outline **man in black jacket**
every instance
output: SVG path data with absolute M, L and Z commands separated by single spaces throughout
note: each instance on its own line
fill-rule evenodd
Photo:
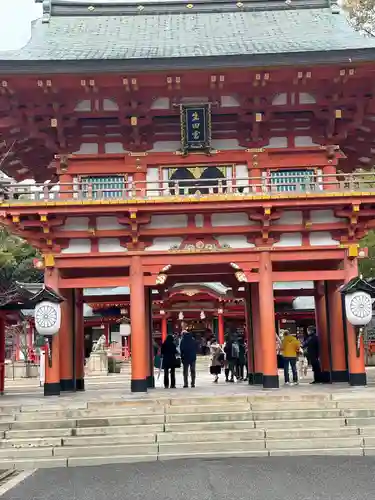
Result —
M 190 331 L 184 330 L 182 333 L 182 337 L 180 345 L 180 349 L 181 359 L 183 367 L 184 388 L 188 388 L 188 378 L 189 370 L 190 368 L 191 382 L 191 387 L 194 388 L 195 387 L 196 373 L 197 344 L 196 340 Z
M 319 340 L 314 325 L 307 328 L 308 337 L 305 342 L 303 347 L 306 353 L 307 360 L 311 364 L 314 376 L 313 384 L 322 383 L 322 376 L 319 357 Z

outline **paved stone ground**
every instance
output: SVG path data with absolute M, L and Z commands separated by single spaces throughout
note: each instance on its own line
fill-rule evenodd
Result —
M 176 397 L 180 398 L 186 396 L 209 396 L 246 395 L 257 394 L 265 392 L 261 386 L 251 386 L 246 382 L 230 384 L 226 384 L 222 375 L 219 384 L 212 384 L 212 377 L 208 372 L 209 361 L 207 359 L 207 368 L 200 366 L 197 377 L 197 387 L 193 389 L 183 389 L 182 373 L 180 369 L 177 373 L 177 390 L 164 390 L 163 385 L 163 377 L 157 378 L 158 372 L 155 372 L 156 382 L 156 389 L 151 390 L 147 393 L 130 393 L 130 373 L 116 374 L 100 377 L 86 377 L 86 390 L 82 393 L 65 393 L 58 397 L 44 398 L 43 390 L 35 379 L 28 379 L 17 381 L 6 381 L 4 396 L 0 397 L 0 405 L 15 404 L 55 404 L 57 399 L 61 404 L 72 402 L 80 402 L 105 399 L 148 399 Z M 364 395 L 375 398 L 375 367 L 367 368 L 368 382 L 368 387 L 351 387 L 347 384 L 321 385 L 309 385 L 313 375 L 309 372 L 307 379 L 301 381 L 300 386 L 290 387 L 283 387 L 283 375 L 281 370 L 279 374 L 280 382 L 280 389 L 268 391 L 277 394 L 310 394 L 333 393 L 344 394 L 353 397 L 360 397 Z
M 39 470 L 19 485 L 2 496 L 3 500 L 143 500 L 369 500 L 374 498 L 374 473 L 375 459 L 367 457 L 298 457 L 278 458 L 262 459 L 190 460 L 131 465 L 119 465 L 85 468 Z

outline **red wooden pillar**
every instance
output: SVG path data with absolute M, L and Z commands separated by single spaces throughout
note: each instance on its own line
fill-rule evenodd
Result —
M 260 327 L 260 336 L 262 348 L 263 384 L 263 388 L 279 388 L 279 383 L 277 363 L 276 342 L 275 314 L 274 305 L 273 283 L 272 278 L 272 264 L 269 252 L 260 252 L 259 273 L 260 277 L 259 282 L 259 299 Z
M 74 290 L 70 289 L 60 291 L 60 293 L 65 299 L 61 304 L 61 324 L 59 334 L 60 339 L 59 342 L 60 350 L 62 354 L 59 359 L 60 365 L 60 390 L 63 392 L 74 391 L 75 387 L 73 364 L 74 336 L 73 334 L 74 328 L 73 322 L 74 318 L 74 313 L 73 309 L 74 305 L 73 294 Z
M 85 360 L 84 337 L 84 327 L 83 304 L 83 293 L 82 289 L 75 291 L 75 387 L 76 391 L 85 391 L 84 380 L 84 364 Z
M 314 296 L 315 300 L 315 305 L 316 327 L 319 341 L 320 359 L 322 374 L 322 381 L 328 383 L 332 380 L 330 374 L 331 370 L 330 361 L 329 344 L 327 323 L 326 300 L 324 286 L 324 282 L 316 281 L 314 284 L 315 288 L 315 292 Z
M 348 357 L 349 383 L 353 386 L 362 386 L 367 384 L 365 365 L 365 358 L 363 336 L 361 336 L 358 350 L 357 333 L 357 329 L 346 320 L 346 331 L 347 337 Z M 346 259 L 345 266 L 346 282 L 350 281 L 353 278 L 358 276 L 358 265 L 356 259 Z
M 50 338 L 50 342 L 46 350 L 45 369 L 44 396 L 60 395 L 61 386 L 60 385 L 60 332 Z M 58 290 L 58 270 L 54 268 L 47 268 L 45 272 L 45 285 L 57 290 Z
M 343 321 L 342 298 L 338 288 L 341 283 L 333 282 L 329 282 L 327 287 L 328 293 L 328 317 L 329 333 L 331 342 L 332 362 L 332 382 L 348 382 L 348 373 L 346 361 L 344 326 Z
M 147 341 L 147 362 L 148 366 L 147 379 L 147 388 L 155 388 L 154 369 L 153 341 L 153 332 L 152 309 L 152 305 L 151 288 L 145 288 L 145 325 Z
M 337 181 L 336 172 L 337 174 L 336 166 L 332 164 L 330 164 L 323 167 L 323 175 L 324 173 L 323 182 L 323 189 L 326 190 L 332 190 L 337 189 Z
M 253 379 L 253 385 L 261 385 L 263 384 L 262 351 L 262 347 L 260 335 L 260 325 L 259 302 L 259 287 L 257 283 L 253 283 L 250 285 L 252 316 L 252 322 L 253 332 L 252 336 L 254 345 L 254 365 L 255 371 Z
M 1 316 L 0 317 L 0 395 L 4 395 L 5 381 L 5 318 Z
M 141 258 L 138 256 L 134 256 L 131 261 L 130 274 L 130 307 L 131 329 L 131 364 L 132 368 L 131 389 L 132 392 L 147 392 L 148 358 L 148 341 L 146 331 L 145 291 L 143 273 Z
M 224 318 L 224 312 L 222 308 L 219 308 L 218 311 L 218 343 L 221 345 L 223 345 L 225 341 L 225 337 Z
M 167 318 L 164 313 L 161 319 L 161 328 L 162 342 L 164 342 L 166 340 L 167 336 Z

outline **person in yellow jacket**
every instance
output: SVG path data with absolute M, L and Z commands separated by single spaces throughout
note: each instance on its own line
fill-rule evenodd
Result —
M 282 343 L 282 350 L 284 361 L 284 379 L 286 385 L 290 385 L 289 372 L 289 366 L 291 366 L 293 378 L 293 384 L 298 384 L 297 361 L 298 355 L 300 351 L 301 345 L 300 341 L 297 339 L 295 335 L 288 331 L 285 331 Z

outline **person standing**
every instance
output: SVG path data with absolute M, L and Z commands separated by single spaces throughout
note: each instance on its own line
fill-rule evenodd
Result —
M 310 326 L 307 330 L 308 336 L 303 346 L 306 353 L 307 361 L 311 366 L 313 371 L 314 377 L 312 384 L 322 383 L 322 375 L 319 356 L 319 340 L 314 326 Z
M 301 346 L 295 335 L 290 332 L 286 330 L 283 338 L 282 345 L 282 349 L 284 361 L 284 380 L 286 385 L 290 385 L 289 372 L 289 364 L 291 367 L 293 378 L 293 384 L 298 384 L 297 361 L 298 354 L 300 350 Z
M 214 377 L 214 383 L 218 383 L 219 377 L 224 359 L 224 353 L 220 345 L 214 340 L 211 344 L 210 348 L 211 356 L 211 360 L 210 373 L 215 376 Z
M 237 361 L 239 357 L 239 348 L 238 343 L 236 339 L 233 335 L 229 335 L 226 343 L 224 347 L 226 368 L 225 367 L 225 372 L 226 382 L 233 383 L 235 375 L 237 379 L 236 369 L 237 365 Z
M 161 350 L 162 362 L 161 360 L 162 366 L 164 370 L 164 388 L 167 389 L 170 387 L 172 389 L 176 388 L 176 384 L 175 373 L 177 358 L 177 348 L 174 339 L 173 335 L 169 334 L 166 339 L 162 345 Z M 170 385 L 169 383 L 169 373 L 170 375 Z
M 188 381 L 189 371 L 190 369 L 191 383 L 191 387 L 194 388 L 196 380 L 196 365 L 197 351 L 198 345 L 192 333 L 186 330 L 182 331 L 182 338 L 180 344 L 180 352 L 182 364 L 183 366 L 184 388 L 187 388 L 189 386 Z

